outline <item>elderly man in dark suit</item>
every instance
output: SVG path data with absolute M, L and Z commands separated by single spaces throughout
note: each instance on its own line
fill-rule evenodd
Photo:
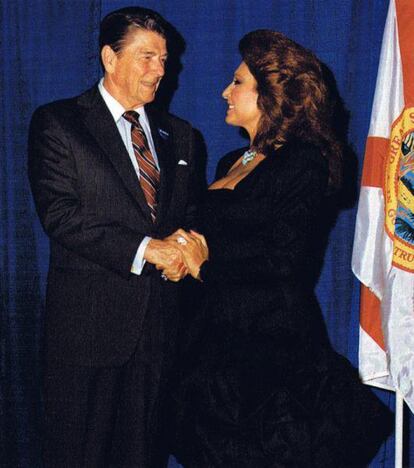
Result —
M 187 273 L 175 243 L 165 238 L 180 227 L 191 227 L 195 201 L 192 191 L 195 175 L 193 131 L 189 123 L 146 106 L 153 101 L 164 72 L 167 55 L 168 25 L 156 12 L 133 6 L 110 13 L 101 23 L 100 46 L 104 77 L 98 84 L 78 97 L 56 102 L 40 107 L 33 116 L 29 140 L 29 177 L 39 217 L 50 240 L 51 249 L 46 301 L 44 395 L 46 417 L 44 455 L 45 467 L 156 467 L 165 465 L 167 457 L 164 411 L 166 385 L 174 356 L 177 315 L 177 281 Z

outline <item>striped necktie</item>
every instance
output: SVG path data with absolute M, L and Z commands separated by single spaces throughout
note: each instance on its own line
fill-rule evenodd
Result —
M 123 114 L 123 116 L 126 120 L 131 123 L 131 138 L 135 156 L 139 167 L 140 175 L 140 183 L 148 205 L 150 209 L 153 222 L 155 222 L 157 206 L 157 195 L 160 179 L 160 173 L 149 147 L 145 133 L 139 121 L 139 114 L 134 111 L 128 111 Z

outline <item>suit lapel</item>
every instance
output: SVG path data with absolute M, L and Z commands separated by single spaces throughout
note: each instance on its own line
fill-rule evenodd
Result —
M 102 98 L 97 87 L 95 87 L 85 93 L 79 98 L 78 102 L 82 109 L 83 113 L 84 122 L 89 131 L 105 154 L 107 155 L 113 166 L 118 173 L 126 187 L 140 207 L 148 221 L 152 224 L 150 212 L 149 208 L 126 149 L 117 127 L 110 112 Z
M 173 137 L 171 128 L 167 121 L 160 112 L 150 106 L 146 110 L 147 115 L 150 124 L 151 132 L 160 168 L 160 184 L 158 198 L 159 202 L 155 224 L 157 225 L 161 223 L 167 213 L 170 202 L 172 185 L 174 176 L 174 169 L 176 161 L 172 140 Z

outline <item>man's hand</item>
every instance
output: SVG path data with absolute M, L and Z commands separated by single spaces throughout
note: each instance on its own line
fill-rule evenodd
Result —
M 169 280 L 177 282 L 187 274 L 187 269 L 184 264 L 182 256 L 177 244 L 175 242 L 166 240 L 151 239 L 146 248 L 144 253 L 144 257 L 147 262 L 155 265 L 158 270 L 162 270 Z
M 163 269 L 162 274 L 169 280 L 175 282 L 177 282 L 184 278 L 188 273 L 188 269 L 184 263 L 180 263 L 180 266 L 178 271 L 175 269 Z M 157 269 L 161 269 L 158 266 Z

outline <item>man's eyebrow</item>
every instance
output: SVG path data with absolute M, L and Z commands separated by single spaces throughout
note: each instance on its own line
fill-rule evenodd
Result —
M 138 50 L 138 53 L 148 55 L 157 55 L 157 52 L 153 51 L 155 50 L 147 49 L 143 48 Z M 162 54 L 162 57 L 168 57 L 168 53 L 164 53 L 166 54 Z

